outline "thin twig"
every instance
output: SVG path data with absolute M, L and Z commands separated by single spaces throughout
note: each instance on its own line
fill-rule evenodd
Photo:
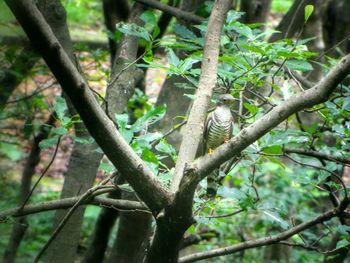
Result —
M 87 190 L 78 200 L 68 211 L 62 219 L 61 221 L 56 228 L 50 238 L 43 247 L 38 254 L 34 260 L 34 263 L 37 263 L 43 254 L 53 241 L 54 240 L 73 214 L 76 209 L 89 198 L 93 195 L 93 193 L 102 188 L 100 187 L 103 186 L 107 184 L 115 175 L 113 173 L 112 175 L 103 180 L 100 184 Z
M 29 95 L 16 99 L 2 103 L 1 102 L 0 106 L 5 105 L 17 103 L 21 101 L 27 100 L 37 95 L 43 91 L 50 88 L 50 85 L 49 87 L 45 87 L 41 89 L 38 89 Z
M 145 50 L 144 53 L 143 53 L 133 61 L 130 63 L 128 65 L 118 72 L 118 74 L 113 78 L 111 80 L 108 84 L 108 86 L 110 86 L 114 84 L 118 79 L 125 71 L 136 63 L 146 54 L 147 50 Z
M 184 120 L 184 121 L 174 127 L 168 131 L 164 134 L 163 135 L 162 137 L 156 140 L 151 143 L 151 147 L 153 147 L 160 142 L 160 140 L 168 136 L 180 128 L 187 123 L 187 120 Z
M 45 169 L 39 177 L 32 188 L 30 192 L 21 206 L 21 209 L 23 209 L 23 208 L 29 200 L 31 196 L 41 180 L 49 169 L 53 163 L 57 154 L 59 147 L 59 146 L 61 139 L 62 136 L 59 136 L 57 141 L 53 156 L 52 157 L 49 163 L 46 167 Z
M 246 211 L 246 209 L 240 209 L 238 210 L 237 210 L 231 213 L 220 215 L 216 215 L 204 216 L 204 218 L 223 218 L 233 216 L 238 214 L 244 211 Z

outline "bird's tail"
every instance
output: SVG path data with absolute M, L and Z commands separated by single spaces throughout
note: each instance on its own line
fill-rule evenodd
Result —
M 219 187 L 219 181 L 218 183 L 219 177 L 219 169 L 216 169 L 210 173 L 207 178 L 207 196 L 210 197 L 215 197 L 217 193 L 217 191 Z

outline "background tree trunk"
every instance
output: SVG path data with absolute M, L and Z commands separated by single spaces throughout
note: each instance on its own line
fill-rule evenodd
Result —
M 35 167 L 39 164 L 40 160 L 40 156 L 41 150 L 39 146 L 39 143 L 47 138 L 49 134 L 51 127 L 54 123 L 53 113 L 45 124 L 41 126 L 39 133 L 34 137 L 31 150 L 24 168 L 21 178 L 21 186 L 19 196 L 20 201 L 19 206 L 23 205 L 27 198 L 31 190 L 31 182 L 32 178 L 35 173 Z M 11 263 L 15 262 L 15 259 L 18 248 L 24 236 L 26 230 L 28 226 L 27 223 L 27 219 L 25 216 L 16 219 L 14 224 L 9 242 L 4 254 L 3 261 L 7 263 Z
M 254 23 L 266 23 L 270 12 L 271 4 L 271 0 L 242 0 L 241 3 L 241 11 L 245 13 L 245 14 L 242 19 L 242 22 L 245 23 L 249 24 Z
M 102 155 L 102 154 L 95 151 L 98 147 L 96 143 L 88 144 L 83 144 L 76 142 L 74 146 L 65 178 L 61 194 L 61 198 L 75 196 L 82 192 L 84 192 L 91 187 L 96 175 Z M 82 223 L 84 211 L 84 207 L 79 207 L 53 242 L 45 253 L 44 258 L 45 262 L 74 262 L 75 257 L 80 237 L 80 228 Z M 64 49 L 75 65 L 76 63 L 73 51 L 73 47 L 66 21 L 66 12 L 60 1 L 40 1 L 38 6 L 50 26 Z M 90 137 L 84 125 L 77 123 L 75 127 L 76 136 L 82 138 L 88 138 Z M 65 210 L 58 210 L 55 215 L 54 226 L 58 225 L 65 213 Z M 68 105 L 72 116 L 76 113 L 69 100 L 67 100 Z
M 348 53 L 350 50 L 350 42 L 349 38 L 350 34 L 350 18 L 349 14 L 350 10 L 350 1 L 346 0 L 327 0 L 324 5 L 324 9 L 322 17 L 323 19 L 323 33 L 325 45 L 327 50 L 339 44 L 339 48 L 345 53 Z M 335 55 L 344 55 L 338 53 L 334 48 L 330 54 Z

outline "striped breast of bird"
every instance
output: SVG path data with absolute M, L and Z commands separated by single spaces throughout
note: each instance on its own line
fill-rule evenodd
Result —
M 209 127 L 207 142 L 207 148 L 215 149 L 216 148 L 231 138 L 232 128 L 232 116 L 230 112 L 230 109 L 225 107 L 219 107 L 212 113 L 212 117 L 210 122 Z

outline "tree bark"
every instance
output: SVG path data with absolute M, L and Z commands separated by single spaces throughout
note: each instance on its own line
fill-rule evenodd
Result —
M 173 75 L 165 80 L 163 84 L 157 99 L 156 106 L 167 105 L 167 110 L 165 116 L 152 128 L 161 132 L 164 133 L 172 129 L 176 125 L 181 123 L 184 120 L 175 117 L 180 116 L 186 116 L 188 112 L 189 107 L 191 103 L 191 99 L 185 96 L 186 93 L 193 94 L 193 90 L 186 90 L 182 88 L 177 87 L 176 84 L 181 84 L 188 83 L 188 85 L 191 85 L 186 79 L 181 76 Z M 167 137 L 167 141 L 177 150 L 179 149 L 182 138 L 182 129 L 177 129 L 179 130 L 174 131 L 171 135 Z M 200 0 L 193 0 L 189 1 L 182 1 L 179 8 L 186 12 L 195 12 L 198 8 L 202 1 Z M 192 31 L 191 25 L 192 24 L 185 20 L 179 20 L 179 24 L 183 25 Z M 175 49 L 174 51 L 179 58 L 185 58 L 186 54 L 182 50 Z M 173 161 L 168 157 L 164 162 L 169 168 L 173 167 L 174 165 Z
M 108 30 L 110 34 L 114 35 L 116 31 L 116 24 L 121 21 L 125 21 L 128 17 L 130 12 L 128 1 L 124 0 L 115 1 L 113 0 L 103 0 L 103 11 L 106 29 Z M 116 54 L 117 48 L 117 44 L 114 39 L 110 36 L 109 35 L 108 40 L 111 60 L 112 64 L 113 64 Z
M 137 212 L 122 212 L 120 216 L 119 222 L 119 226 L 115 241 L 112 248 L 110 257 L 107 262 L 112 263 L 116 262 L 121 263 L 136 263 L 141 262 L 146 252 L 149 237 L 151 229 L 152 216 L 149 214 Z M 129 193 L 125 192 L 123 195 L 123 199 L 130 200 L 138 200 L 134 193 Z
M 183 236 L 188 227 L 193 224 L 192 211 L 192 207 L 194 188 L 185 193 L 184 196 L 177 196 L 182 194 L 177 191 L 179 184 L 183 178 L 182 174 L 185 168 L 185 164 L 193 161 L 195 157 L 198 145 L 202 135 L 204 121 L 210 101 L 211 93 L 216 83 L 216 76 L 221 32 L 226 15 L 232 5 L 232 1 L 228 0 L 216 0 L 208 24 L 208 28 L 205 39 L 204 52 L 203 56 L 202 71 L 196 95 L 188 120 L 186 127 L 187 131 L 181 145 L 177 163 L 175 176 L 173 180 L 172 190 L 175 194 L 173 202 L 162 211 L 156 218 L 157 225 L 150 249 L 147 255 L 146 262 L 170 262 L 168 263 L 177 262 L 178 258 L 178 254 Z M 186 199 L 185 204 L 183 201 L 182 197 Z
M 348 53 L 350 50 L 350 43 L 349 39 L 350 31 L 350 19 L 349 15 L 350 9 L 350 2 L 346 0 L 327 0 L 324 5 L 323 17 L 323 34 L 326 50 L 330 49 L 334 47 L 339 43 L 339 47 L 343 52 Z M 334 56 L 337 56 L 337 51 L 333 50 L 330 54 Z M 343 54 L 338 54 L 339 55 Z
M 268 18 L 271 6 L 271 0 L 242 0 L 241 3 L 241 11 L 246 13 L 244 14 L 242 21 L 244 23 L 250 24 L 253 23 L 266 23 Z
M 104 261 L 105 251 L 106 251 L 111 231 L 117 218 L 119 214 L 118 210 L 116 210 L 109 208 L 103 208 L 100 213 L 96 223 L 93 235 L 82 262 L 85 263 L 99 263 Z M 109 193 L 108 198 L 116 199 L 120 199 L 121 195 L 120 191 Z

